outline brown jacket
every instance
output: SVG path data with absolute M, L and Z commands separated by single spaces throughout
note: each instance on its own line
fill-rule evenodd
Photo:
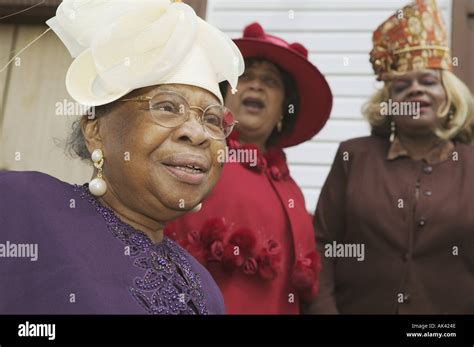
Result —
M 442 142 L 422 160 L 412 160 L 397 140 L 392 144 L 386 139 L 372 136 L 345 141 L 340 145 L 331 170 L 322 190 L 314 219 L 317 243 L 322 259 L 321 283 L 318 296 L 309 309 L 310 313 L 383 314 L 436 314 L 451 313 L 455 314 L 474 313 L 474 147 L 448 141 Z

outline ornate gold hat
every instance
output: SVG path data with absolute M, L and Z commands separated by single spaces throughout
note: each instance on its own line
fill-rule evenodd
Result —
M 391 74 L 402 74 L 408 71 L 420 69 L 437 69 L 452 70 L 452 63 L 450 51 L 448 44 L 447 32 L 435 0 L 418 0 L 398 11 L 379 26 L 373 34 L 373 48 L 370 54 L 370 60 L 378 80 L 387 80 Z

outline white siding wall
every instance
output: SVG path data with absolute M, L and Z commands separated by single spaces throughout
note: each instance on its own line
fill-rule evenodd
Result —
M 368 54 L 372 47 L 371 40 L 373 30 L 383 21 L 410 1 L 404 0 L 208 0 L 207 13 L 207 20 L 234 38 L 240 37 L 244 26 L 258 20 L 268 33 L 279 36 L 290 42 L 299 42 L 306 46 L 310 54 L 310 59 L 327 78 L 334 95 L 334 104 L 331 116 L 324 129 L 310 141 L 286 150 L 292 175 L 303 191 L 308 211 L 314 212 L 319 193 L 328 173 L 339 143 L 344 140 L 369 134 L 369 127 L 363 119 L 360 110 L 362 105 L 378 86 L 372 71 Z M 451 33 L 451 0 L 438 0 L 446 25 Z

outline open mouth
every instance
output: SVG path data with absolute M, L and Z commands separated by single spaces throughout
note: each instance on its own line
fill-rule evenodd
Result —
M 247 110 L 251 113 L 257 113 L 264 109 L 265 108 L 265 104 L 263 100 L 259 98 L 253 97 L 247 97 L 243 99 L 242 103 Z
M 205 157 L 197 155 L 185 154 L 180 154 L 167 157 L 162 162 L 163 165 L 172 176 L 182 182 L 195 185 L 202 183 L 206 176 L 210 168 L 210 163 Z
M 422 114 L 426 113 L 426 111 L 432 107 L 432 102 L 429 101 L 424 98 L 413 98 L 415 99 L 411 99 L 407 100 L 407 102 L 415 106 L 417 111 L 414 111 L 418 113 L 419 112 L 418 116 L 420 116 Z
M 176 166 L 164 164 L 166 166 L 176 168 L 174 169 L 193 174 L 197 174 L 205 172 L 201 169 L 201 168 L 193 166 L 194 165 L 180 166 Z

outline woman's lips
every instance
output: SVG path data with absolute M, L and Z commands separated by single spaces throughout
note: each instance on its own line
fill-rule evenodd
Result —
M 194 185 L 201 184 L 205 179 L 210 168 L 210 163 L 208 159 L 202 155 L 186 154 L 176 154 L 168 157 L 161 161 L 166 170 L 175 178 L 182 182 Z
M 426 113 L 427 111 L 428 110 L 432 108 L 432 102 L 424 98 L 412 98 L 414 99 L 409 99 L 404 102 L 408 102 L 417 105 L 419 108 L 420 115 Z
M 198 185 L 202 183 L 206 177 L 206 173 L 177 166 L 170 166 L 164 164 L 164 166 L 168 172 L 177 179 L 182 182 L 194 185 Z

